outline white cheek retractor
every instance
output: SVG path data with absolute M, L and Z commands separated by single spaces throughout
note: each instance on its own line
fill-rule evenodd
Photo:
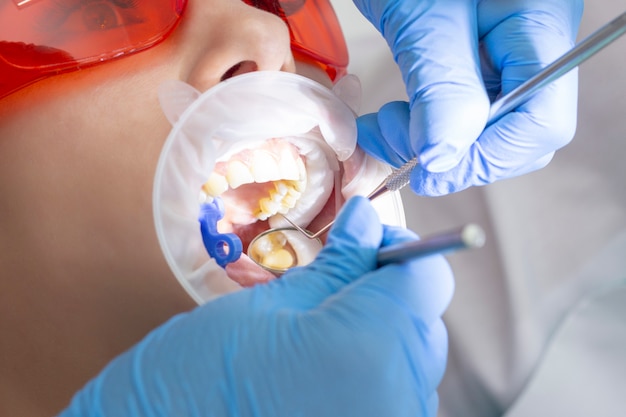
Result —
M 262 71 L 237 76 L 221 83 L 203 93 L 180 81 L 170 81 L 161 86 L 159 97 L 163 111 L 173 127 L 164 145 L 158 162 L 153 191 L 153 207 L 157 236 L 167 262 L 180 283 L 199 304 L 223 294 L 240 288 L 207 252 L 200 229 L 199 219 L 202 204 L 201 191 L 214 168 L 217 160 L 248 144 L 275 138 L 289 138 L 296 143 L 315 141 L 335 161 L 346 161 L 356 150 L 356 126 L 354 109 L 360 100 L 360 86 L 356 78 L 347 77 L 339 82 L 333 91 L 307 78 L 284 72 Z M 386 203 L 381 199 L 379 212 L 386 223 L 404 225 L 404 216 L 399 195 L 390 195 Z M 334 181 L 334 172 L 329 172 L 330 181 Z

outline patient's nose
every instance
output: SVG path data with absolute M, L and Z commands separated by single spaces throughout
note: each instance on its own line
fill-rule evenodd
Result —
M 268 70 L 278 70 L 295 72 L 295 66 L 290 47 L 289 31 L 285 23 L 277 16 L 250 6 L 240 1 L 226 0 L 190 2 L 187 12 L 188 22 L 186 37 L 187 42 L 193 42 L 191 48 L 194 60 L 189 67 L 191 71 L 187 75 L 187 82 L 202 92 L 222 81 L 234 76 L 253 71 Z

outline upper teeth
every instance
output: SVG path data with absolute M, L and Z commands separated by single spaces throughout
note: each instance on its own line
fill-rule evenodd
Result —
M 215 197 L 221 195 L 229 189 L 235 189 L 245 184 L 272 182 L 274 186 L 267 197 L 261 198 L 258 203 L 258 208 L 252 215 L 260 220 L 264 220 L 278 213 L 285 213 L 294 206 L 307 185 L 307 175 L 305 165 L 301 157 L 291 149 L 293 145 L 286 144 L 279 147 L 272 152 L 264 149 L 248 150 L 243 151 L 233 156 L 227 161 L 217 162 L 214 170 L 202 188 L 208 197 Z M 276 147 L 276 142 L 272 142 L 272 146 Z

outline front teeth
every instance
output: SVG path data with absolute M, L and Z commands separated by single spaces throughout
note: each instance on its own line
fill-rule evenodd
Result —
M 228 190 L 229 186 L 228 182 L 225 177 L 214 172 L 212 172 L 207 181 L 202 188 L 205 193 L 209 196 L 214 197 L 220 195 Z
M 289 147 L 282 147 L 278 153 L 273 154 L 265 149 L 247 150 L 227 161 L 218 162 L 215 168 L 202 188 L 207 197 L 217 197 L 230 189 L 234 190 L 246 184 L 270 184 L 268 196 L 259 199 L 257 209 L 253 210 L 252 215 L 259 220 L 265 220 L 278 213 L 284 214 L 294 207 L 305 189 L 307 184 L 307 175 L 305 165 L 301 157 L 296 154 Z
M 244 184 L 247 184 L 255 182 L 255 178 L 253 174 L 246 164 L 237 160 L 232 161 L 228 162 L 227 166 L 226 175 L 226 180 L 230 187 L 234 189 L 239 187 Z
M 259 183 L 272 181 L 278 178 L 281 178 L 279 166 L 274 158 L 266 151 L 260 150 L 253 153 L 252 160 L 249 171 L 254 179 L 254 181 Z

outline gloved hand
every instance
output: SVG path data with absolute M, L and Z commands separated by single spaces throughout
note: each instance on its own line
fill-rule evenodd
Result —
M 420 163 L 411 178 L 411 187 L 417 194 L 438 195 L 459 191 L 473 185 L 481 185 L 529 172 L 546 166 L 556 150 L 569 142 L 575 133 L 577 104 L 577 74 L 575 70 L 545 88 L 530 100 L 485 129 L 490 103 L 500 94 L 506 94 L 573 47 L 583 8 L 583 0 L 353 0 L 365 17 L 376 26 L 386 39 L 402 72 L 410 103 L 394 102 L 385 105 L 377 114 L 365 115 L 359 119 L 359 143 L 369 154 L 397 166 L 417 155 Z
M 374 210 L 366 199 L 358 196 L 348 202 L 337 219 L 325 247 L 314 263 L 288 272 L 280 279 L 219 298 L 188 313 L 177 316 L 155 330 L 136 346 L 112 362 L 75 397 L 62 417 L 77 416 L 253 416 L 258 417 L 301 416 L 435 416 L 438 403 L 436 390 L 445 368 L 447 349 L 447 332 L 440 317 L 453 295 L 453 277 L 444 257 L 433 256 L 375 270 L 378 247 L 416 238 L 412 231 L 381 226 Z

